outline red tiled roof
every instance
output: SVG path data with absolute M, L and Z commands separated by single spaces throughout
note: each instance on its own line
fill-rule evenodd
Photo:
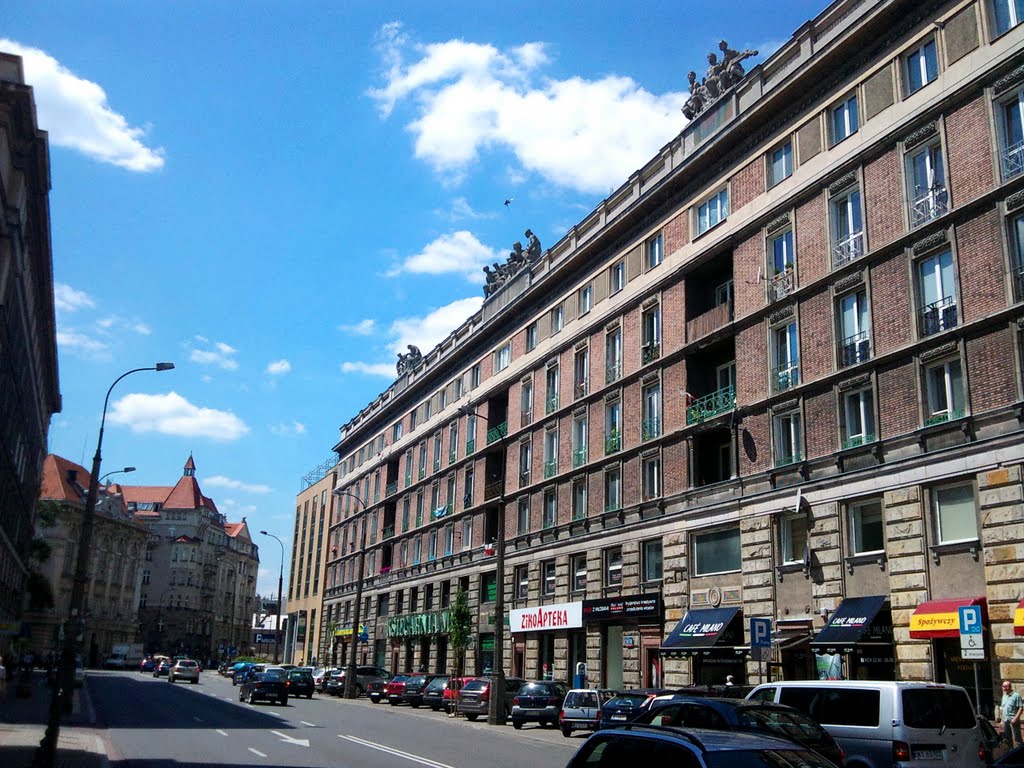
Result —
M 225 523 L 225 530 L 227 534 L 232 537 L 235 537 L 241 529 L 244 523 Z
M 40 498 L 47 500 L 64 501 L 84 505 L 83 491 L 87 491 L 90 480 L 90 475 L 83 467 L 62 457 L 49 453 L 44 460 Z M 76 482 L 81 486 L 81 490 L 73 486 L 68 479 L 68 469 L 77 471 Z
M 119 486 L 126 502 L 145 503 L 163 503 L 173 489 L 169 486 Z
M 164 507 L 170 509 L 196 509 L 202 506 L 203 496 L 198 484 L 194 476 L 183 476 L 174 487 L 164 502 Z
M 196 467 L 191 453 L 184 467 L 185 471 L 190 469 L 194 471 Z

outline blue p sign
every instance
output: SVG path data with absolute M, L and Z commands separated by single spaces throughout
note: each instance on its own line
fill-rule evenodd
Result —
M 959 631 L 960 635 L 980 635 L 983 631 L 981 610 L 980 606 L 975 606 L 961 606 L 958 608 L 959 616 Z
M 767 618 L 750 618 L 751 648 L 769 648 L 771 645 L 771 620 Z

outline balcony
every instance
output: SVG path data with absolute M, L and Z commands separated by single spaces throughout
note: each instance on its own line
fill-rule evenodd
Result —
M 418 479 L 421 480 L 425 478 L 426 472 L 426 467 L 424 466 L 420 466 L 418 472 Z
M 622 438 L 621 434 L 618 430 L 614 430 L 606 436 L 605 443 L 605 450 L 606 456 L 621 450 L 622 444 Z
M 466 445 L 466 454 L 467 456 L 471 454 L 475 451 L 475 439 L 470 439 L 472 440 L 467 440 Z
M 1024 171 L 1024 140 L 1014 144 L 1001 150 L 1000 157 L 1003 181 L 1009 180 Z
M 862 435 L 850 436 L 842 440 L 842 450 L 846 450 L 863 446 L 875 442 L 875 436 L 872 434 L 864 434 Z
M 791 361 L 772 369 L 770 377 L 771 388 L 773 393 L 783 392 L 800 384 L 799 369 L 799 365 L 798 361 Z
M 559 398 L 557 393 L 549 396 L 546 401 L 546 409 L 545 407 L 546 414 L 550 414 L 554 412 L 558 408 L 559 404 Z
M 642 423 L 642 440 L 645 441 L 653 439 L 657 437 L 661 434 L 661 422 L 660 418 L 647 418 Z
M 457 449 L 451 448 L 448 454 L 448 463 L 451 464 L 455 463 L 457 460 Z
M 735 409 L 735 387 L 730 385 L 697 399 L 687 407 L 687 425 L 697 424 L 714 417 Z
M 386 497 L 389 497 L 397 493 L 398 487 L 398 480 L 390 482 L 386 485 L 385 492 Z
M 942 186 L 936 186 L 916 197 L 911 203 L 911 228 L 920 226 L 948 212 L 948 190 Z
M 394 537 L 395 533 L 395 525 L 385 526 L 382 533 L 382 540 L 386 540 Z
M 486 438 L 487 445 L 490 445 L 504 438 L 508 433 L 508 426 L 507 421 L 505 421 L 488 430 Z
M 504 484 L 502 479 L 498 479 L 487 482 L 484 489 L 484 501 L 501 496 L 503 492 Z
M 687 322 L 687 341 L 692 342 L 704 337 L 723 327 L 732 320 L 732 302 L 724 302 L 720 304 Z
M 838 268 L 864 255 L 863 231 L 858 231 L 832 244 L 832 256 L 833 268 Z
M 622 365 L 621 361 L 617 361 L 606 366 L 606 384 L 611 384 L 620 379 L 622 374 Z
M 839 361 L 840 367 L 846 367 L 860 363 L 870 359 L 870 343 L 867 332 L 865 331 L 850 336 L 843 340 L 840 349 Z
M 770 279 L 767 284 L 769 301 L 773 302 L 781 299 L 791 294 L 795 289 L 795 270 L 790 266 Z
M 965 413 L 964 409 L 951 409 L 933 414 L 925 419 L 924 426 L 926 427 L 944 423 L 950 421 L 960 419 L 964 417 Z
M 652 362 L 660 357 L 660 344 L 656 341 L 650 341 L 642 345 L 641 349 L 642 355 L 642 364 L 645 365 Z
M 557 459 L 552 459 L 544 463 L 544 477 L 545 479 L 553 477 L 556 475 L 558 470 L 557 465 Z
M 775 465 L 777 467 L 782 467 L 801 462 L 803 459 L 802 453 L 798 451 L 796 451 L 789 453 L 782 453 L 777 457 Z
M 585 447 L 573 451 L 572 458 L 573 468 L 585 465 L 587 462 L 588 455 L 587 448 Z
M 954 296 L 948 296 L 918 310 L 919 320 L 919 332 L 921 337 L 926 337 L 956 327 L 957 323 L 957 309 Z

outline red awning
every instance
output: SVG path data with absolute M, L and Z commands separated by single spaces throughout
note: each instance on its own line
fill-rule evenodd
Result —
M 1015 610 L 1013 623 L 1014 627 L 1014 636 L 1024 636 L 1024 600 L 1021 600 Z
M 917 639 L 944 638 L 958 638 L 960 629 L 958 609 L 962 606 L 981 606 L 983 625 L 988 625 L 986 597 L 978 597 L 940 600 L 922 603 L 913 613 L 910 620 L 910 637 Z

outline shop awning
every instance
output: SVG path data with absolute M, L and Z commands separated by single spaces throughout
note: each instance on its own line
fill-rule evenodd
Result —
M 1014 635 L 1019 636 L 1024 636 L 1024 600 L 1021 601 L 1016 608 L 1014 614 L 1014 620 L 1013 624 L 1014 628 Z
M 817 652 L 840 653 L 851 653 L 856 645 L 868 643 L 892 644 L 892 620 L 887 596 L 863 596 L 846 598 L 841 602 L 824 627 L 812 641 L 810 646 Z
M 962 606 L 981 606 L 983 625 L 987 625 L 987 604 L 985 596 L 932 601 L 923 603 L 913 612 L 910 621 L 910 637 L 917 639 L 944 638 L 958 638 L 960 629 L 958 608 Z
M 662 645 L 660 651 L 664 656 L 687 656 L 723 649 L 733 650 L 744 642 L 742 619 L 742 608 L 718 608 L 688 610 L 684 617 L 676 626 Z

